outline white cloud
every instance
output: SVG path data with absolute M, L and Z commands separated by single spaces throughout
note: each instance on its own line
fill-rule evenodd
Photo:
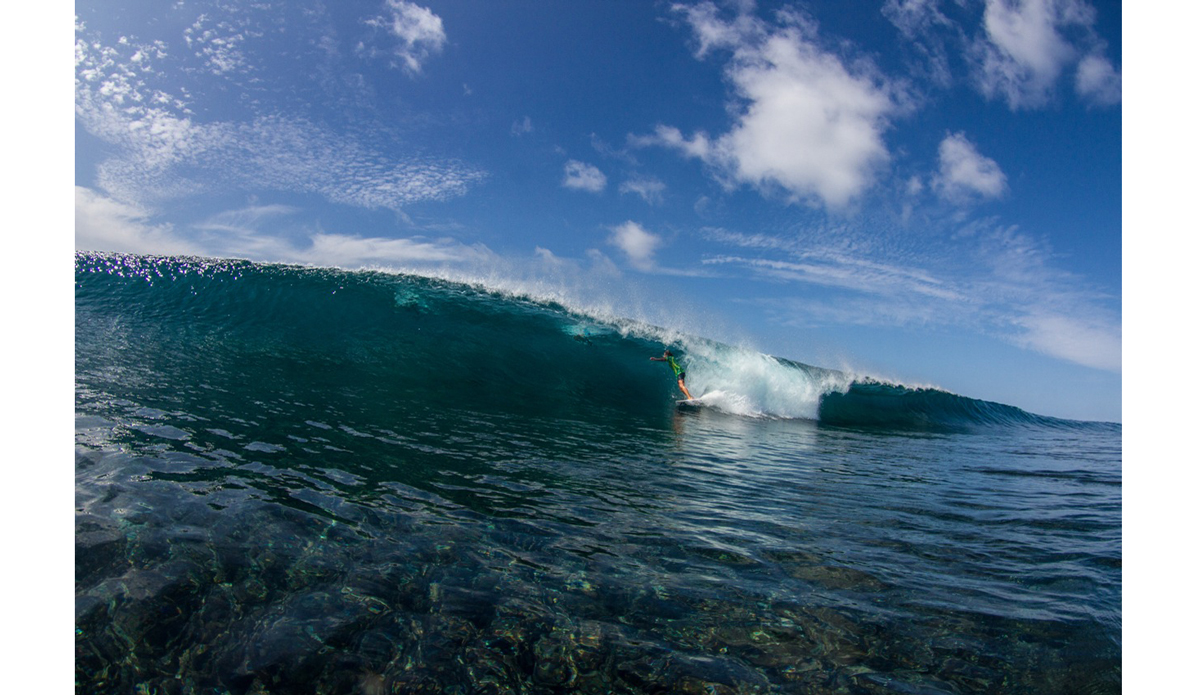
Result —
M 804 235 L 743 234 L 723 229 L 703 229 L 705 239 L 743 249 L 742 253 L 711 256 L 703 261 L 709 265 L 747 269 L 751 275 L 773 283 L 792 283 L 803 288 L 792 301 L 782 297 L 772 305 L 779 311 L 772 319 L 787 325 L 819 325 L 823 322 L 869 325 L 949 325 L 995 336 L 1012 344 L 1095 369 L 1119 371 L 1121 359 L 1121 325 L 1119 300 L 1091 286 L 1080 277 L 1055 267 L 1050 247 L 1012 227 L 997 227 L 993 220 L 975 222 L 962 228 L 943 248 L 922 247 L 919 251 L 882 247 L 878 228 L 872 225 L 872 238 L 866 239 L 853 229 L 805 231 Z
M 884 303 L 872 295 L 840 293 L 831 298 L 809 294 L 792 297 L 782 297 L 760 300 L 759 303 L 767 307 L 772 320 L 782 325 L 810 329 L 832 324 L 855 326 L 891 326 L 934 325 L 944 322 L 940 304 L 929 302 L 926 298 L 907 295 L 894 296 Z
M 386 0 L 386 8 L 390 15 L 369 20 L 368 24 L 388 30 L 400 43 L 395 50 L 397 56 L 401 59 L 404 69 L 411 74 L 420 73 L 424 62 L 431 54 L 440 53 L 447 40 L 441 18 L 429 9 L 404 0 Z
M 82 251 L 107 251 L 128 253 L 192 255 L 202 253 L 203 249 L 194 243 L 180 237 L 170 224 L 151 224 L 149 212 L 139 207 L 123 203 L 101 195 L 87 188 L 75 186 L 75 249 Z
M 981 57 L 978 79 L 980 86 L 986 96 L 1004 98 L 1012 109 L 1028 106 L 1040 106 L 1049 100 L 1051 90 L 1065 66 L 1073 58 L 1074 50 L 1056 29 L 1067 17 L 1065 10 L 1074 3 L 1055 0 L 1023 0 L 1015 4 L 1007 0 L 988 0 L 984 18 L 985 40 L 976 45 Z
M 666 186 L 663 182 L 653 177 L 642 176 L 627 180 L 620 185 L 620 194 L 633 193 L 639 196 L 646 202 L 652 204 L 661 203 Z
M 134 205 L 154 205 L 207 191 L 246 190 L 273 190 L 318 194 L 333 202 L 368 208 L 399 210 L 412 202 L 443 199 L 460 195 L 486 175 L 481 171 L 457 161 L 420 157 L 391 158 L 349 136 L 336 134 L 301 118 L 267 115 L 243 122 L 200 122 L 192 113 L 185 82 L 159 71 L 155 64 L 166 57 L 166 47 L 160 42 L 139 45 L 129 41 L 112 47 L 81 37 L 76 38 L 75 102 L 76 120 L 90 133 L 113 147 L 114 155 L 97 167 L 97 183 L 112 197 Z M 157 87 L 170 84 L 171 93 Z
M 512 125 L 511 134 L 515 136 L 519 136 L 527 134 L 533 131 L 533 126 L 529 116 L 525 116 L 523 119 L 515 121 Z
M 653 135 L 645 136 L 630 135 L 628 139 L 630 145 L 635 147 L 662 146 L 678 150 L 685 155 L 702 159 L 709 159 L 713 153 L 712 143 L 706 133 L 697 133 L 690 139 L 684 136 L 678 128 L 659 124 L 656 128 Z
M 549 265 L 556 267 L 560 267 L 564 264 L 564 260 L 555 255 L 551 250 L 538 246 L 535 249 L 535 256 L 541 261 Z
M 818 250 L 807 255 L 801 262 L 731 256 L 713 257 L 704 262 L 711 264 L 737 264 L 752 268 L 755 272 L 772 278 L 838 288 L 889 298 L 920 296 L 924 302 L 930 299 L 949 301 L 958 301 L 964 298 L 961 292 L 945 281 L 920 268 L 909 268 L 856 257 L 830 250 Z
M 901 32 L 904 36 L 913 42 L 913 46 L 923 60 L 913 72 L 925 74 L 935 85 L 948 88 L 953 82 L 947 43 L 955 37 L 954 25 L 938 7 L 939 0 L 886 0 L 881 11 Z
M 718 7 L 713 2 L 702 2 L 691 6 L 676 4 L 671 9 L 685 14 L 699 44 L 696 54 L 698 58 L 704 58 L 713 48 L 720 49 L 734 48 L 760 40 L 766 33 L 766 25 L 752 16 L 753 6 L 749 5 L 740 8 L 736 17 L 730 23 L 720 19 Z
M 1121 369 L 1121 321 L 1118 309 L 1108 308 L 1113 298 L 1091 288 L 1075 275 L 1058 269 L 1051 262 L 1051 252 L 1044 243 L 1019 232 L 1015 227 L 980 230 L 976 254 L 981 266 L 989 269 L 991 274 L 975 279 L 973 293 L 987 304 L 1000 328 L 1000 335 L 1017 345 L 1089 367 L 1117 372 Z
M 644 271 L 652 270 L 655 266 L 654 253 L 662 243 L 662 239 L 646 230 L 640 225 L 632 221 L 628 221 L 622 224 L 612 228 L 609 243 L 615 246 L 625 253 L 630 262 L 634 267 Z
M 288 191 L 319 194 L 332 202 L 370 209 L 379 208 L 398 210 L 413 202 L 445 199 L 460 195 L 485 176 L 481 171 L 454 161 L 417 158 L 394 160 L 361 145 L 356 141 L 324 130 L 306 121 L 281 117 L 264 117 L 242 124 L 223 123 L 195 124 L 188 120 L 155 114 L 128 125 L 143 132 L 125 136 L 123 155 L 104 162 L 97 171 L 103 188 L 126 200 L 153 202 L 169 200 L 207 190 L 243 189 Z
M 885 0 L 883 5 L 882 12 L 904 35 L 913 38 L 928 30 L 931 25 L 947 25 L 951 22 L 938 8 L 939 0 Z
M 749 15 L 740 15 L 728 23 L 722 20 L 711 2 L 680 10 L 684 12 L 700 44 L 698 56 L 715 49 L 731 49 L 732 56 L 725 73 L 742 101 L 730 107 L 738 116 L 731 130 L 715 139 L 702 132 L 687 138 L 676 127 L 660 126 L 653 137 L 630 138 L 634 145 L 660 144 L 705 161 L 727 185 L 752 184 L 765 193 L 780 191 L 792 202 L 816 199 L 831 207 L 843 207 L 873 184 L 876 171 L 890 160 L 882 138 L 890 117 L 901 108 L 892 95 L 892 88 L 861 67 L 852 72 L 839 57 L 818 47 L 813 26 L 792 14 L 780 13 L 787 25 L 776 29 Z
M 299 212 L 299 208 L 283 205 L 252 205 L 246 208 L 221 212 L 192 227 L 201 233 L 196 241 L 205 245 L 207 255 L 243 257 L 261 261 L 295 261 L 288 256 L 294 247 L 277 232 L 273 233 L 268 229 L 281 220 Z
M 185 43 L 197 53 L 205 62 L 210 71 L 218 75 L 246 70 L 248 63 L 241 47 L 246 37 L 244 33 L 238 31 L 228 22 L 217 22 L 214 28 L 206 28 L 211 19 L 205 14 L 201 14 L 194 24 L 184 31 Z
M 977 39 L 971 50 L 977 61 L 977 82 L 985 96 L 1003 98 L 1013 110 L 1039 107 L 1049 102 L 1060 77 L 1073 62 L 1079 61 L 1075 90 L 1079 95 L 1098 104 L 1109 105 L 1119 102 L 1119 77 L 1109 62 L 1101 56 L 1106 44 L 1095 34 L 1096 10 L 1083 0 L 988 0 L 984 17 L 984 35 Z
M 934 186 L 943 198 L 954 201 L 964 202 L 975 197 L 996 198 L 1002 195 L 1007 188 L 1006 177 L 995 161 L 980 154 L 962 132 L 946 135 L 939 147 L 939 172 L 934 181 Z
M 1087 0 L 979 0 L 975 2 L 928 0 L 886 0 L 882 12 L 900 31 L 923 62 L 913 73 L 922 74 L 938 87 L 952 87 L 950 50 L 962 50 L 971 72 L 970 79 L 985 97 L 1004 100 L 1012 110 L 1039 108 L 1053 101 L 1062 76 L 1078 61 L 1076 93 L 1098 105 L 1112 105 L 1119 101 L 1119 73 L 1103 56 L 1106 46 L 1095 30 L 1097 11 Z M 956 16 L 973 15 L 977 5 L 983 5 L 982 25 L 971 28 L 960 27 L 943 9 Z
M 421 236 L 402 238 L 372 237 L 329 232 L 303 224 L 282 225 L 282 221 L 301 212 L 297 207 L 277 205 L 252 205 L 245 208 L 220 212 L 194 227 L 203 233 L 199 240 L 204 244 L 206 255 L 221 257 L 241 257 L 259 261 L 292 263 L 353 268 L 378 266 L 395 268 L 452 265 L 483 266 L 495 256 L 483 245 L 468 246 L 451 238 L 432 239 Z
M 1122 351 L 1120 327 L 1108 321 L 1035 309 L 1028 314 L 1017 319 L 1017 323 L 1025 331 L 1016 337 L 1014 342 L 1025 347 L 1078 364 L 1102 370 L 1120 372 Z
M 485 246 L 466 246 L 452 239 L 429 240 L 421 237 L 403 238 L 398 239 L 336 234 L 316 233 L 311 238 L 311 248 L 293 252 L 291 261 L 324 265 L 332 263 L 342 267 L 387 266 L 412 266 L 454 264 L 484 265 L 495 256 Z
M 1114 105 L 1120 102 L 1122 97 L 1122 87 L 1121 76 L 1107 59 L 1102 56 L 1093 54 L 1086 57 L 1080 61 L 1076 75 L 1076 91 L 1079 96 L 1098 105 L 1107 106 Z
M 606 159 L 615 159 L 626 163 L 632 166 L 637 166 L 637 162 L 631 153 L 628 148 L 618 149 L 606 142 L 594 133 L 591 133 L 591 143 L 594 150 Z
M 263 223 L 280 217 L 292 215 L 299 212 L 299 208 L 287 205 L 275 204 L 267 205 L 252 205 L 246 208 L 218 213 L 196 227 L 201 229 L 242 234 L 257 231 Z
M 219 213 L 194 226 L 202 234 L 185 240 L 171 224 L 153 224 L 147 210 L 111 199 L 83 187 L 76 187 L 76 250 L 149 254 L 191 255 L 246 258 L 254 261 L 291 263 L 352 268 L 373 267 L 412 268 L 454 266 L 477 268 L 495 265 L 497 257 L 483 245 L 469 246 L 450 238 L 431 239 L 419 236 L 404 238 L 365 237 L 296 227 L 272 231 L 268 228 L 281 219 L 298 213 L 299 209 L 284 205 L 257 205 Z
M 597 167 L 575 160 L 569 160 L 564 167 L 564 175 L 562 183 L 564 187 L 596 193 L 603 191 L 607 184 L 607 178 Z

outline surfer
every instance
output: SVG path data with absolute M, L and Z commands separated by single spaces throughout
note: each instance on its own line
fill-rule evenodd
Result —
M 650 357 L 651 361 L 667 362 L 675 374 L 678 380 L 678 386 L 688 400 L 693 400 L 693 396 L 690 393 L 685 384 L 685 372 L 675 359 L 673 353 L 669 350 L 664 350 L 662 357 Z

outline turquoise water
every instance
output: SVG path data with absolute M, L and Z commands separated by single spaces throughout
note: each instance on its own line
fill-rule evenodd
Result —
M 76 674 L 79 692 L 344 693 L 776 692 L 797 693 L 1106 693 L 1121 686 L 1121 432 L 1118 425 L 1061 421 L 941 391 L 876 382 L 530 297 L 427 278 L 222 261 L 82 254 L 76 257 Z M 670 370 L 648 359 L 666 347 L 681 355 L 690 387 L 708 406 L 681 412 Z

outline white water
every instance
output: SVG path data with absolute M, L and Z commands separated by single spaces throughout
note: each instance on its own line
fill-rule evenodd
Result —
M 834 372 L 809 372 L 757 351 L 703 340 L 687 340 L 681 362 L 687 374 L 686 382 L 692 393 L 706 404 L 731 413 L 746 416 L 817 420 L 821 395 L 834 391 L 845 391 L 849 386 L 852 377 Z

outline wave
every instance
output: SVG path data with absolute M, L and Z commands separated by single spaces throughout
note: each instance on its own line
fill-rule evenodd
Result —
M 188 379 L 197 362 L 215 369 L 251 361 L 285 375 L 292 387 L 357 389 L 367 395 L 363 408 L 419 407 L 454 412 L 476 410 L 587 420 L 608 417 L 661 417 L 679 396 L 669 369 L 648 359 L 668 347 L 681 356 L 689 388 L 716 412 L 749 417 L 809 420 L 830 426 L 928 430 L 1017 425 L 1073 426 L 1070 422 L 1034 415 L 1015 407 L 970 398 L 931 388 L 914 388 L 813 366 L 568 303 L 554 293 L 380 271 L 352 271 L 227 260 L 78 252 L 76 258 L 77 372 L 99 351 L 128 350 L 151 380 L 166 383 Z

